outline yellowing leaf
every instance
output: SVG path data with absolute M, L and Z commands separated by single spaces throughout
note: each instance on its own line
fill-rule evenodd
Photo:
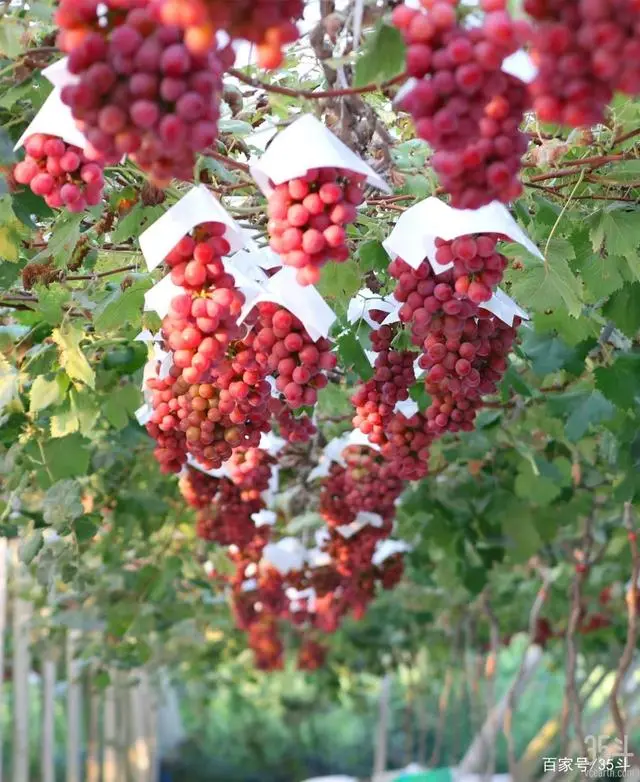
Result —
M 52 338 L 59 348 L 60 363 L 72 380 L 84 383 L 92 388 L 95 388 L 95 373 L 80 348 L 80 343 L 84 336 L 84 332 L 79 327 L 72 324 L 66 324 L 60 328 L 53 330 Z

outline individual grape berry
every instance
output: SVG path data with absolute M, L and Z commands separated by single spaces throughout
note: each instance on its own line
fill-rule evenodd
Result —
M 356 208 L 364 199 L 363 189 L 366 177 L 347 170 L 331 168 L 322 168 L 309 170 L 305 176 L 275 186 L 268 200 L 269 221 L 268 226 L 271 248 L 281 256 L 284 264 L 297 269 L 297 280 L 301 285 L 316 284 L 320 277 L 320 270 L 328 261 L 345 262 L 349 256 L 346 240 L 345 226 L 355 220 L 357 213 Z
M 64 208 L 73 213 L 83 212 L 88 206 L 94 206 L 101 202 L 104 185 L 103 167 L 89 159 L 82 150 L 56 137 L 43 134 L 34 134 L 25 141 L 26 158 L 14 166 L 13 174 L 17 183 L 29 186 L 33 193 L 42 197 L 50 208 Z

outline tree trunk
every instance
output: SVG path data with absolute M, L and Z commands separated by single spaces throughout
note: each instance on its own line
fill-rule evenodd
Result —
M 41 766 L 42 782 L 55 782 L 55 694 L 57 667 L 55 658 L 51 649 L 48 649 L 42 664 L 42 749 Z
M 386 674 L 382 681 L 379 702 L 379 710 L 378 723 L 374 747 L 374 757 L 373 776 L 380 775 L 386 771 L 387 761 L 387 749 L 389 718 L 391 687 L 391 674 Z
M 0 538 L 0 714 L 4 713 L 4 695 L 3 690 L 5 666 L 5 659 L 4 648 L 5 648 L 7 592 L 8 551 L 7 538 Z M 3 782 L 3 746 L 4 740 L 2 719 L 0 721 L 0 782 Z
M 67 744 L 66 777 L 67 782 L 81 782 L 82 778 L 81 755 L 81 693 L 80 666 L 76 658 L 80 635 L 80 631 L 71 629 L 67 632 L 66 655 L 67 699 Z
M 88 686 L 89 712 L 88 744 L 87 761 L 87 782 L 100 782 L 100 708 L 102 700 L 100 692 L 94 687 L 92 677 L 90 674 Z
M 13 757 L 13 782 L 29 782 L 29 675 L 31 667 L 30 640 L 30 627 L 32 612 L 32 604 L 21 597 L 20 593 L 26 586 L 23 566 L 19 561 L 17 545 L 13 545 L 13 557 L 16 595 L 13 606 L 13 686 L 14 694 L 12 759 Z
M 103 782 L 121 782 L 119 776 L 117 742 L 117 721 L 116 698 L 116 688 L 114 680 L 114 672 L 111 670 L 111 682 L 105 691 L 104 704 L 104 730 L 103 771 L 102 778 Z
M 461 762 L 459 768 L 461 774 L 481 773 L 486 764 L 490 748 L 494 746 L 503 725 L 504 720 L 510 701 L 515 703 L 525 690 L 532 678 L 543 656 L 543 650 L 538 646 L 532 645 L 527 650 L 521 675 L 490 713 L 484 723 L 481 729 L 474 739 Z M 515 685 L 515 692 L 511 691 Z

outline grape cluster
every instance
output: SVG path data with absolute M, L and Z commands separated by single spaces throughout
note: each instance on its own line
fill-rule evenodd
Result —
M 426 413 L 431 431 L 438 436 L 447 431 L 473 431 L 476 414 L 482 403 L 482 397 L 497 392 L 497 386 L 508 366 L 507 358 L 517 336 L 518 319 L 512 328 L 485 310 L 481 310 L 477 319 L 472 317 L 462 323 L 462 332 L 456 337 L 447 336 L 439 325 L 432 324 L 433 331 L 425 341 L 426 352 L 420 359 L 421 366 L 428 370 L 425 382 L 426 389 L 432 397 L 432 403 Z
M 147 382 L 152 394 L 152 415 L 146 429 L 157 442 L 155 454 L 164 471 L 177 472 L 190 453 L 205 469 L 218 469 L 232 454 L 233 449 L 241 447 L 258 447 L 261 433 L 269 430 L 269 405 L 270 387 L 259 371 L 245 370 L 233 360 L 227 360 L 223 366 L 219 366 L 217 375 L 211 382 L 190 384 L 184 377 L 179 367 L 174 366 L 166 379 L 152 378 Z M 240 344 L 236 357 L 249 352 Z
M 268 489 L 273 467 L 277 460 L 266 451 L 259 448 L 254 447 L 245 449 L 241 448 L 235 450 L 225 465 L 232 481 L 240 489 L 242 499 L 246 502 L 260 499 L 262 493 Z
M 397 351 L 388 349 L 378 353 L 375 361 L 373 378 L 358 386 L 352 398 L 352 402 L 357 410 L 353 422 L 354 426 L 367 434 L 370 442 L 382 446 L 386 441 L 385 431 L 389 422 L 394 416 L 394 410 L 396 403 L 409 399 L 409 389 L 415 380 L 414 363 L 414 354 L 410 351 Z M 388 327 L 381 327 L 374 335 L 386 330 L 391 331 Z M 374 339 L 374 347 L 385 343 Z
M 506 237 L 496 234 L 480 234 L 463 236 L 452 241 L 436 239 L 436 261 L 442 265 L 453 263 L 453 278 L 455 294 L 467 298 L 475 304 L 482 304 L 490 299 L 496 286 L 502 281 L 503 274 L 508 264 L 507 258 L 496 250 L 497 242 Z
M 428 421 L 427 431 L 438 437 L 446 431 L 472 431 L 482 395 L 495 393 L 499 381 L 507 368 L 507 356 L 516 338 L 516 328 L 508 327 L 480 306 L 492 297 L 492 290 L 501 280 L 507 261 L 496 249 L 499 235 L 475 235 L 462 237 L 451 242 L 436 240 L 436 258 L 441 263 L 454 263 L 453 269 L 436 276 L 426 260 L 415 271 L 399 258 L 390 264 L 390 273 L 398 280 L 394 296 L 402 303 L 399 313 L 400 320 L 410 325 L 413 344 L 422 350 L 418 365 L 426 372 L 425 387 L 433 400 L 426 413 Z
M 215 284 L 199 291 L 186 291 L 174 297 L 171 302 L 168 315 L 163 319 L 162 334 L 167 344 L 173 352 L 174 365 L 181 370 L 183 378 L 190 384 L 212 379 L 223 361 L 230 344 L 241 336 L 242 330 L 237 321 L 244 302 L 244 295 L 235 288 L 234 278 L 229 274 L 221 273 Z M 254 384 L 259 369 L 250 350 L 246 350 L 242 358 L 237 358 L 236 363 L 249 374 Z M 245 393 L 245 389 L 240 389 L 238 393 Z M 241 361 L 247 361 L 242 368 Z M 240 372 L 240 382 L 244 372 Z
M 299 651 L 297 666 L 299 670 L 310 671 L 315 671 L 325 666 L 328 650 L 326 646 L 311 638 L 307 638 L 303 643 Z
M 268 671 L 282 670 L 284 666 L 284 647 L 279 634 L 276 620 L 270 616 L 265 616 L 250 625 L 248 632 L 248 643 L 254 654 L 254 659 L 257 670 Z
M 233 38 L 241 38 L 257 45 L 258 66 L 262 68 L 277 68 L 283 61 L 282 46 L 297 40 L 298 32 L 295 21 L 301 17 L 304 9 L 303 0 L 232 0 L 166 0 L 163 9 L 163 18 L 165 22 L 185 29 L 185 42 L 190 51 L 201 55 L 214 44 L 216 30 L 224 30 Z
M 275 186 L 268 199 L 269 231 L 271 248 L 281 256 L 284 264 L 296 268 L 298 281 L 302 286 L 319 282 L 321 267 L 329 261 L 344 262 L 349 256 L 345 226 L 356 219 L 356 207 L 364 201 L 365 176 L 347 170 L 332 168 L 310 169 L 305 176 Z
M 327 386 L 328 380 L 326 373 L 335 368 L 337 361 L 335 354 L 331 352 L 331 343 L 323 338 L 313 341 L 300 320 L 287 310 L 272 302 L 262 302 L 257 307 L 255 328 L 244 338 L 255 352 L 257 362 L 264 371 L 275 377 L 276 388 L 284 397 L 288 406 L 294 409 L 304 406 L 314 406 L 317 400 L 317 391 Z
M 183 31 L 178 27 L 163 23 L 161 17 L 163 0 L 138 1 L 114 0 L 104 3 L 93 0 L 63 0 L 55 15 L 60 29 L 59 46 L 69 54 L 68 65 L 70 72 L 78 77 L 77 82 L 62 88 L 62 99 L 71 109 L 76 122 L 87 138 L 93 157 L 113 164 L 127 154 L 159 185 L 164 186 L 174 177 L 192 179 L 196 154 L 210 147 L 216 137 L 223 72 L 228 62 L 228 54 L 211 49 L 201 54 L 190 52 L 185 44 Z
M 89 159 L 81 149 L 67 143 L 60 138 L 44 134 L 33 134 L 25 142 L 26 158 L 14 166 L 13 175 L 19 184 L 28 185 L 34 194 L 43 197 L 47 205 L 52 208 L 66 208 L 69 212 L 78 213 L 84 211 L 87 206 L 94 206 L 100 203 L 104 185 L 103 166 Z
M 279 429 L 281 437 L 285 439 L 288 443 L 307 443 L 317 432 L 317 428 L 307 413 L 304 413 L 297 417 L 294 416 L 289 406 L 279 399 L 273 398 L 270 404 L 274 420 Z
M 525 0 L 524 7 L 537 23 L 533 33 L 532 45 L 539 70 L 537 77 L 531 87 L 537 116 L 544 122 L 558 122 L 575 127 L 605 122 L 605 110 L 617 90 L 631 96 L 640 95 L 640 4 L 635 0 Z
M 213 479 L 217 484 L 217 490 L 213 502 L 208 506 L 199 510 L 197 517 L 196 532 L 201 539 L 227 546 L 235 545 L 241 550 L 251 545 L 256 536 L 257 528 L 251 516 L 262 508 L 262 504 L 260 500 L 247 501 L 243 498 L 241 490 L 227 478 Z
M 496 199 L 506 203 L 518 197 L 523 189 L 518 177 L 521 166 L 521 158 L 528 146 L 526 137 L 519 128 L 529 104 L 529 93 L 525 83 L 501 70 L 504 59 L 516 51 L 529 37 L 531 31 L 526 23 L 514 20 L 494 2 L 489 5 L 499 7 L 487 14 L 480 26 L 465 28 L 458 23 L 456 11 L 457 0 L 437 0 L 425 4 L 427 10 L 417 10 L 401 4 L 393 10 L 393 22 L 401 31 L 408 45 L 407 72 L 420 81 L 401 99 L 400 107 L 412 116 L 418 136 L 428 141 L 434 152 L 431 162 L 454 207 L 475 209 Z
M 428 418 L 422 413 L 418 412 L 408 417 L 397 411 L 388 422 L 385 431 L 385 441 L 381 448 L 381 452 L 389 466 L 389 470 L 403 480 L 413 481 L 425 477 L 428 473 L 429 449 L 433 439 L 433 435 L 430 430 Z
M 367 446 L 351 445 L 343 450 L 342 457 L 346 464 L 346 472 L 344 490 L 344 499 L 347 505 L 353 512 L 366 511 L 378 514 L 387 522 L 391 521 L 395 514 L 395 504 L 404 487 L 402 479 L 381 455 Z M 380 529 L 387 529 L 387 535 L 390 530 L 388 526 Z
M 189 505 L 197 509 L 203 509 L 209 507 L 214 501 L 218 493 L 220 480 L 211 476 L 191 466 L 186 466 L 180 476 L 179 485 L 181 494 Z

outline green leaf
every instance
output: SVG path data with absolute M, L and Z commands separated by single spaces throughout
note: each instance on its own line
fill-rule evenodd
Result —
M 360 246 L 358 252 L 358 256 L 361 270 L 365 272 L 370 271 L 383 271 L 387 269 L 390 259 L 381 242 L 377 241 L 367 241 Z
M 69 478 L 78 477 L 86 474 L 89 465 L 90 453 L 88 440 L 76 433 L 75 433 L 65 437 L 47 441 L 42 444 L 42 450 L 44 457 L 46 478 L 40 475 L 41 481 L 44 485 L 53 482 Z M 42 460 L 42 455 L 36 444 L 33 450 L 33 454 L 36 461 Z
M 70 395 L 70 408 L 77 422 L 77 428 L 81 434 L 89 436 L 94 432 L 94 426 L 100 414 L 100 405 L 98 400 L 92 392 L 85 388 L 80 389 L 72 388 Z
M 574 317 L 580 316 L 582 310 L 581 293 L 581 284 L 570 269 L 568 261 L 563 256 L 549 254 L 546 265 L 538 259 L 527 261 L 523 269 L 509 271 L 507 278 L 511 283 L 511 293 L 520 305 L 535 312 L 558 308 L 564 308 Z
M 29 398 L 30 402 L 29 409 L 30 413 L 34 414 L 52 405 L 60 404 L 64 400 L 69 383 L 68 378 L 63 374 L 59 374 L 49 381 L 45 376 L 40 376 L 36 377 L 31 387 Z
M 19 397 L 20 376 L 16 368 L 14 367 L 0 353 L 0 414 Z
M 541 539 L 534 525 L 523 520 L 522 510 L 515 507 L 508 509 L 502 517 L 502 528 L 507 541 L 507 548 L 509 552 L 510 559 L 515 562 L 524 562 L 534 555 L 541 545 Z
M 144 295 L 150 284 L 150 280 L 140 280 L 122 291 L 120 286 L 96 307 L 94 318 L 94 323 L 97 330 L 101 332 L 105 332 L 126 326 L 131 329 L 137 329 L 141 321 L 144 302 Z
M 52 338 L 59 348 L 60 364 L 72 380 L 84 383 L 91 388 L 95 388 L 95 373 L 80 348 L 80 344 L 84 336 L 83 330 L 77 325 L 68 323 L 58 329 L 53 329 Z
M 567 312 L 562 309 L 558 309 L 545 313 L 536 313 L 534 317 L 535 331 L 540 332 L 556 332 L 561 339 L 570 347 L 591 338 L 597 338 L 600 330 L 596 322 L 586 317 L 576 318 L 569 316 Z
M 2 19 L 0 26 L 0 54 L 9 59 L 15 58 L 25 49 L 25 45 L 23 44 L 24 28 L 15 17 L 10 17 L 5 15 Z
M 595 252 L 600 253 L 603 246 L 609 254 L 625 256 L 634 254 L 640 244 L 640 210 L 629 210 L 627 206 L 622 204 L 613 204 L 595 212 L 589 221 L 591 241 Z
M 558 337 L 548 334 L 539 334 L 531 329 L 522 329 L 522 350 L 530 361 L 533 371 L 538 375 L 543 377 L 562 368 L 575 357 L 575 350 L 567 345 Z
M 543 474 L 539 463 L 534 463 L 530 460 L 524 459 L 520 463 L 514 486 L 516 496 L 539 505 L 548 505 L 561 494 L 561 488 L 553 477 Z
M 347 369 L 353 369 L 361 380 L 366 380 L 373 376 L 373 369 L 368 359 L 360 342 L 352 331 L 348 331 L 337 338 L 338 351 L 342 365 Z
M 640 283 L 634 283 L 624 287 L 612 295 L 608 301 L 603 306 L 602 311 L 605 317 L 609 319 L 624 333 L 633 339 L 640 329 L 640 306 L 637 305 L 640 300 Z
M 141 404 L 141 395 L 139 390 L 131 384 L 121 386 L 110 392 L 103 409 L 105 416 L 111 425 L 116 429 L 122 429 L 128 424 L 129 420 Z
M 352 259 L 344 263 L 330 263 L 323 268 L 321 279 L 316 287 L 339 317 L 346 314 L 349 301 L 361 286 L 361 277 L 358 267 Z
M 148 225 L 155 221 L 162 213 L 162 207 L 154 206 L 146 206 L 141 202 L 137 202 L 127 214 L 120 218 L 114 230 L 111 235 L 111 240 L 114 245 L 124 243 L 132 239 L 136 239 Z M 131 194 L 135 197 L 135 191 Z
M 640 403 L 640 355 L 624 355 L 619 357 L 611 367 L 600 367 L 595 370 L 596 386 L 606 398 L 618 407 L 627 410 L 632 408 Z
M 42 548 L 44 544 L 43 532 L 39 529 L 35 529 L 21 542 L 20 549 L 20 558 L 23 563 L 27 565 L 31 564 Z
M 43 516 L 46 524 L 58 529 L 63 527 L 83 515 L 84 511 L 81 499 L 81 486 L 74 480 L 62 480 L 52 485 L 47 491 L 43 499 Z
M 71 299 L 71 292 L 59 285 L 46 286 L 44 285 L 36 285 L 35 289 L 38 299 L 37 311 L 41 314 L 44 321 L 53 326 L 59 325 L 62 321 L 64 313 L 63 306 Z
M 406 48 L 399 30 L 389 25 L 381 23 L 366 41 L 363 53 L 356 63 L 354 86 L 359 87 L 384 81 L 402 73 L 404 67 Z
M 219 132 L 221 133 L 229 134 L 240 137 L 250 135 L 254 129 L 250 123 L 236 119 L 223 119 L 219 121 Z
M 574 408 L 565 425 L 565 432 L 567 437 L 571 440 L 575 442 L 585 435 L 590 427 L 596 425 L 613 417 L 615 410 L 614 406 L 598 391 L 594 391 L 588 395 Z
M 63 212 L 62 216 L 54 223 L 52 233 L 48 241 L 47 247 L 39 256 L 51 257 L 56 267 L 60 268 L 66 266 L 76 247 L 80 236 L 80 228 L 84 215 Z
M 52 438 L 61 438 L 79 431 L 79 420 L 74 410 L 72 410 L 70 401 L 62 407 L 58 409 L 55 414 L 51 416 L 50 423 L 50 434 Z

